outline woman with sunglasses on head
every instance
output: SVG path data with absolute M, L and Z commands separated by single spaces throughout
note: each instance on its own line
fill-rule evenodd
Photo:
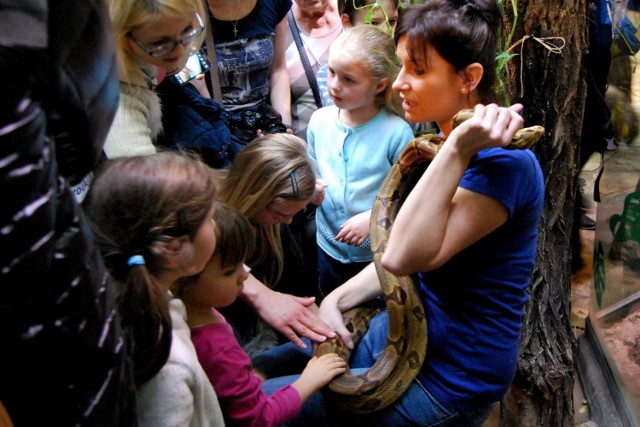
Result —
M 107 0 L 115 41 L 115 48 L 119 66 L 120 86 L 120 98 L 118 110 L 104 147 L 107 158 L 152 154 L 156 152 L 155 141 L 162 129 L 160 99 L 154 89 L 165 77 L 178 73 L 184 68 L 190 54 L 200 47 L 204 39 L 205 28 L 204 23 L 205 11 L 201 0 Z

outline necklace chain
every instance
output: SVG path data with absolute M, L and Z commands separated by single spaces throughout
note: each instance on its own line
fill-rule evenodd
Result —
M 234 37 L 237 37 L 238 29 L 237 31 L 237 26 L 239 19 L 238 19 L 234 21 L 231 21 L 231 23 L 233 26 Z

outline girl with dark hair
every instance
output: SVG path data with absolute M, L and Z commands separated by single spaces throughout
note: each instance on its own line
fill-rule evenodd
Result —
M 184 304 L 169 293 L 171 286 L 202 271 L 212 255 L 216 244 L 214 213 L 216 182 L 211 170 L 202 162 L 176 153 L 167 153 L 122 158 L 108 162 L 93 184 L 88 200 L 87 215 L 98 246 L 117 285 L 121 321 L 129 342 L 138 394 L 138 423 L 142 426 L 219 426 L 224 424 L 216 395 L 198 361 L 190 336 Z

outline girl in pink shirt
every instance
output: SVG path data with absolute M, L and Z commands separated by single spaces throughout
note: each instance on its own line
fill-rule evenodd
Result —
M 238 297 L 248 276 L 244 261 L 251 254 L 255 238 L 250 222 L 238 212 L 222 203 L 216 202 L 215 220 L 217 225 L 216 234 L 217 243 L 215 252 L 203 272 L 177 286 L 174 291 L 183 301 L 187 309 L 187 322 L 191 329 L 191 336 L 198 358 L 215 390 L 226 420 L 230 424 L 241 426 L 279 426 L 297 415 L 303 402 L 338 375 L 345 371 L 345 363 L 337 354 L 330 354 L 312 358 L 298 380 L 268 396 L 261 389 L 262 379 L 253 373 L 251 360 L 239 344 L 231 327 L 215 308 L 229 305 Z

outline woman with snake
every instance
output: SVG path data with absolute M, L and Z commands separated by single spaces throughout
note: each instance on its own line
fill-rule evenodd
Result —
M 446 141 L 435 149 L 437 153 L 398 211 L 380 261 L 381 266 L 395 275 L 415 277 L 427 324 L 426 355 L 420 364 L 416 377 L 396 400 L 367 414 L 352 415 L 319 394 L 307 402 L 293 425 L 345 425 L 353 422 L 384 426 L 480 426 L 491 414 L 495 405 L 505 394 L 515 375 L 523 313 L 535 254 L 538 226 L 544 199 L 543 174 L 531 150 L 505 150 L 523 124 L 522 105 L 499 107 L 494 102 L 496 42 L 501 15 L 495 0 L 430 0 L 424 4 L 411 6 L 401 13 L 395 36 L 397 53 L 403 67 L 393 86 L 401 95 L 406 117 L 411 122 L 436 121 Z M 320 307 L 320 317 L 338 332 L 349 347 L 353 347 L 350 334 L 343 323 L 342 313 L 382 294 L 381 279 L 373 264 L 327 296 Z M 383 311 L 372 320 L 368 331 L 354 351 L 350 367 L 371 367 L 387 344 L 387 312 Z M 474 109 L 474 115 L 455 127 L 453 117 L 462 109 Z M 275 385 L 282 385 L 281 380 L 272 380 Z

